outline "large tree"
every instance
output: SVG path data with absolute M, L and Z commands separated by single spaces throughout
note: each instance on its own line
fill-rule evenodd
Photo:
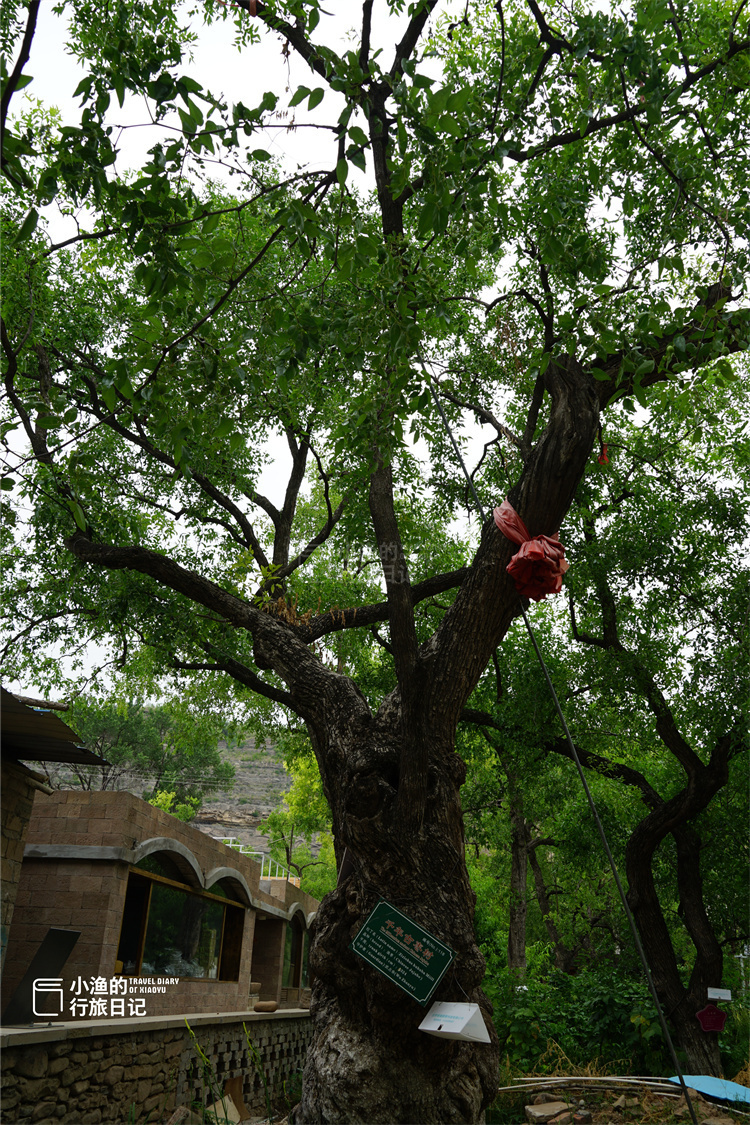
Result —
M 312 955 L 314 1036 L 296 1121 L 478 1121 L 497 1087 L 497 1039 L 488 1046 L 437 1040 L 418 1031 L 422 1008 L 348 949 L 352 938 L 382 895 L 457 953 L 437 998 L 479 1002 L 491 1029 L 475 935 L 459 795 L 466 768 L 455 750 L 456 727 L 467 700 L 520 608 L 507 565 L 518 548 L 487 520 L 472 554 L 456 565 L 453 545 L 430 534 L 466 503 L 466 493 L 436 411 L 421 358 L 435 363 L 437 392 L 455 426 L 468 414 L 491 428 L 497 446 L 474 477 L 488 507 L 505 493 L 533 537 L 559 531 L 600 433 L 601 412 L 664 381 L 690 382 L 729 370 L 727 356 L 748 346 L 748 318 L 740 307 L 746 261 L 748 29 L 744 5 L 649 0 L 620 15 L 560 4 L 471 2 L 454 12 L 432 0 L 363 0 L 354 39 L 325 42 L 327 12 L 314 0 L 207 0 L 200 15 L 232 24 L 249 64 L 281 49 L 274 88 L 256 106 L 229 104 L 183 70 L 191 15 L 167 0 L 148 5 L 122 0 L 104 9 L 70 0 L 69 43 L 83 65 L 80 120 L 60 123 L 36 107 L 7 116 L 23 83 L 40 4 L 4 8 L 3 166 L 10 188 L 2 340 L 8 409 L 30 443 L 16 478 L 35 509 L 24 533 L 15 598 L 22 621 L 8 649 L 11 666 L 31 636 L 113 638 L 125 663 L 134 646 L 146 646 L 179 675 L 224 676 L 303 721 L 309 730 L 331 814 L 342 878 L 318 911 Z M 285 169 L 270 159 L 260 131 L 316 125 L 330 152 L 327 170 Z M 146 99 L 154 142 L 143 168 L 118 177 L 119 109 Z M 392 676 L 386 695 L 344 671 L 346 646 L 374 628 Z M 307 575 L 321 549 L 352 559 L 335 602 L 311 597 Z M 289 479 L 277 498 L 258 487 L 269 438 L 276 434 L 284 440 Z M 71 235 L 45 234 L 45 206 L 55 201 L 79 223 Z M 291 58 L 302 62 L 305 81 L 284 100 Z M 206 182 L 211 169 L 231 171 L 234 181 Z M 385 595 L 372 591 L 375 562 Z

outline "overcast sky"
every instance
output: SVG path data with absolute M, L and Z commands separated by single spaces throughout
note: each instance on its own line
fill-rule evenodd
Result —
M 192 49 L 193 61 L 184 60 L 182 72 L 190 75 L 216 95 L 223 94 L 230 105 L 239 101 L 251 107 L 259 103 L 265 91 L 273 91 L 279 99 L 278 111 L 287 110 L 289 98 L 301 83 L 315 88 L 323 83 L 293 51 L 287 63 L 282 54 L 282 39 L 257 22 L 262 41 L 240 50 L 235 46 L 233 21 L 218 21 L 207 28 L 196 19 L 193 26 L 199 38 Z M 52 0 L 43 0 L 29 63 L 24 71 L 35 79 L 24 93 L 58 107 L 66 123 L 80 120 L 79 100 L 71 97 L 84 72 L 65 48 L 67 17 L 54 15 Z M 260 144 L 292 166 L 302 163 L 312 168 L 333 168 L 336 160 L 335 142 L 330 132 L 304 127 L 313 122 L 335 124 L 344 102 L 329 90 L 320 106 L 309 115 L 304 103 L 278 122 L 279 128 L 269 128 Z M 157 129 L 145 127 L 148 117 L 144 103 L 128 96 L 122 109 L 114 96 L 107 120 L 114 125 L 126 125 L 119 144 L 121 155 L 116 171 L 137 167 L 158 137 Z M 312 38 L 341 52 L 358 44 L 361 6 L 348 0 L 327 0 L 324 6 L 334 14 L 322 16 Z M 385 0 L 376 0 L 373 10 L 373 50 L 383 47 L 382 65 L 390 66 L 395 46 L 403 34 L 408 19 L 389 14 Z M 284 125 L 293 116 L 300 128 L 290 131 Z M 439 10 L 446 10 L 455 5 L 446 1 Z M 22 100 L 19 96 L 12 102 L 15 110 Z M 354 167 L 350 174 L 361 176 Z

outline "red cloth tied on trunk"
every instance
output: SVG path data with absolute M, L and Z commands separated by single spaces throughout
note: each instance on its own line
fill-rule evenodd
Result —
M 512 578 L 519 594 L 536 601 L 545 599 L 547 594 L 560 592 L 562 585 L 562 578 L 570 564 L 564 559 L 564 549 L 557 534 L 551 536 L 541 535 L 531 538 L 525 525 L 508 501 L 504 500 L 500 507 L 494 509 L 493 514 L 495 523 L 502 533 L 512 542 L 520 545 L 520 549 L 512 558 L 506 569 Z

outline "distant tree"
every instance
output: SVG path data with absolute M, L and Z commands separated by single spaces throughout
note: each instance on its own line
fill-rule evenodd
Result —
M 330 810 L 324 795 L 316 762 L 311 752 L 306 755 L 297 755 L 287 768 L 292 778 L 292 785 L 285 795 L 282 806 L 270 814 L 259 827 L 268 836 L 271 857 L 285 864 L 290 871 L 301 879 L 301 887 L 318 897 L 334 889 L 336 884 L 336 865 L 333 853 Z
M 201 803 L 200 797 L 189 797 L 183 802 L 177 801 L 176 792 L 172 790 L 159 790 L 148 799 L 148 803 L 155 807 L 159 808 L 180 820 L 186 822 L 192 820 L 197 813 Z
M 217 715 L 194 710 L 177 700 L 158 706 L 145 705 L 132 699 L 115 701 L 108 698 L 78 697 L 71 704 L 65 718 L 89 749 L 103 757 L 108 764 L 100 766 L 71 765 L 54 773 L 57 784 L 64 788 L 77 787 L 88 789 L 131 789 L 162 808 L 169 795 L 167 812 L 174 806 L 183 806 L 183 820 L 191 807 L 195 812 L 205 796 L 232 788 L 234 782 L 235 768 L 223 758 L 218 745 L 226 730 Z

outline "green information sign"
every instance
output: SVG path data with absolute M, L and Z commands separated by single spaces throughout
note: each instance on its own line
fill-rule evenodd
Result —
M 451 949 L 385 900 L 381 900 L 368 917 L 351 944 L 351 949 L 390 980 L 423 1005 L 428 1002 L 456 954 Z

